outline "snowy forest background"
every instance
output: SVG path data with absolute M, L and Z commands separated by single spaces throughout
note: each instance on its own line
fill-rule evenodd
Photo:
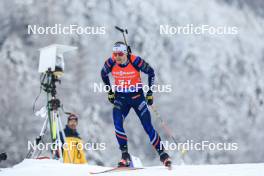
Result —
M 7 152 L 9 160 L 0 163 L 2 167 L 10 166 L 23 160 L 27 152 L 27 142 L 34 139 L 39 133 L 44 120 L 34 116 L 32 112 L 33 102 L 39 91 L 38 54 L 37 49 L 53 43 L 57 43 L 78 46 L 78 51 L 71 55 L 72 59 L 66 59 L 66 70 L 58 89 L 58 95 L 67 111 L 73 111 L 80 114 L 79 130 L 85 142 L 105 142 L 107 147 L 106 151 L 87 151 L 87 157 L 90 163 L 104 165 L 115 165 L 120 158 L 118 147 L 113 133 L 112 114 L 112 107 L 108 101 L 105 93 L 94 93 L 91 88 L 92 83 L 101 83 L 100 70 L 105 60 L 111 52 L 113 42 L 122 39 L 119 33 L 114 30 L 115 24 L 129 29 L 129 41 L 134 52 L 149 62 L 156 71 L 156 84 L 171 84 L 173 89 L 171 93 L 154 93 L 154 101 L 163 117 L 168 123 L 178 141 L 183 142 L 187 140 L 218 142 L 237 142 L 240 150 L 227 152 L 221 151 L 189 151 L 184 159 L 187 164 L 194 164 L 264 162 L 264 131 L 263 127 L 264 119 L 263 91 L 264 87 L 264 19 L 263 0 L 223 0 L 153 1 L 131 0 L 127 1 L 117 0 L 81 0 L 77 1 L 69 0 L 58 1 L 54 0 L 41 1 L 33 0 L 1 0 L 0 5 L 0 88 L 0 152 Z M 125 126 L 129 139 L 129 148 L 131 153 L 140 157 L 145 165 L 155 165 L 160 164 L 158 157 L 152 148 L 135 113 L 132 109 L 126 120 Z M 163 36 L 159 34 L 159 24 L 181 25 L 192 24 L 196 25 L 200 24 L 238 26 L 238 35 L 213 36 L 209 35 L 183 35 Z M 58 24 L 68 25 L 73 24 L 84 26 L 106 26 L 106 35 L 27 35 L 27 24 L 47 26 Z M 165 134 L 158 121 L 153 115 L 153 123 L 164 140 L 171 140 Z M 43 97 L 37 104 L 38 109 L 46 104 Z M 177 152 L 170 152 L 173 158 L 177 160 Z

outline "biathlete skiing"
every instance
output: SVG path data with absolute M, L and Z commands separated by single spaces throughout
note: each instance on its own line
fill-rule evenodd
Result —
M 128 139 L 125 132 L 123 125 L 124 121 L 128 114 L 131 108 L 133 108 L 140 120 L 143 127 L 149 138 L 151 143 L 158 154 L 160 158 L 160 160 L 165 166 L 170 167 L 171 165 L 171 160 L 170 156 L 166 153 L 164 148 L 161 144 L 161 139 L 158 133 L 154 128 L 151 121 L 151 115 L 147 105 L 151 106 L 153 103 L 153 92 L 149 89 L 145 97 L 144 93 L 142 89 L 143 85 L 141 81 L 141 76 L 140 71 L 148 75 L 148 84 L 149 88 L 151 88 L 154 83 L 155 74 L 153 68 L 144 60 L 139 56 L 137 56 L 128 51 L 131 49 L 127 47 L 127 43 L 121 42 L 119 41 L 114 44 L 112 52 L 112 56 L 108 58 L 105 62 L 102 70 L 101 71 L 101 76 L 103 81 L 107 86 L 111 87 L 110 79 L 108 75 L 111 73 L 114 80 L 115 86 L 114 84 L 115 90 L 110 89 L 108 93 L 108 100 L 114 105 L 113 110 L 113 118 L 115 129 L 115 133 L 121 152 L 121 159 L 118 164 L 119 167 L 129 167 L 131 163 L 131 159 L 130 155 L 128 151 L 127 141 Z

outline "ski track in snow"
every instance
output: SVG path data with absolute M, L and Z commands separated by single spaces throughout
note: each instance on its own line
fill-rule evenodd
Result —
M 171 171 L 162 166 L 155 166 L 147 167 L 141 170 L 125 171 L 108 173 L 98 174 L 96 175 L 115 176 L 150 176 L 189 176 L 261 176 L 264 172 L 264 163 L 257 164 L 239 164 L 217 165 L 174 165 Z M 11 168 L 1 169 L 0 176 L 57 176 L 61 175 L 66 176 L 87 176 L 91 175 L 90 172 L 96 172 L 106 170 L 111 167 L 105 167 L 87 164 L 83 165 L 63 164 L 56 160 L 38 160 L 28 159 Z

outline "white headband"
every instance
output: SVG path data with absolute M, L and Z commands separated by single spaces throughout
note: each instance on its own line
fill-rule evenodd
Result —
M 121 44 L 117 43 L 119 44 L 115 44 L 113 48 L 113 52 L 120 52 L 127 53 L 127 46 L 123 44 Z

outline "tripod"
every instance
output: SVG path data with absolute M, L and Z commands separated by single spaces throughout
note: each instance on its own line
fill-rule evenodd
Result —
M 50 68 L 44 75 L 41 82 L 41 89 L 43 89 L 47 94 L 47 102 L 46 109 L 44 109 L 45 116 L 45 120 L 40 133 L 38 137 L 35 139 L 34 148 L 31 148 L 26 157 L 27 158 L 38 158 L 41 153 L 41 151 L 37 155 L 36 152 L 37 146 L 41 143 L 39 142 L 45 143 L 44 138 L 49 125 L 51 141 L 52 141 L 52 149 L 56 148 L 56 146 L 58 146 L 58 150 L 51 150 L 51 158 L 54 159 L 59 159 L 62 163 L 63 161 L 62 144 L 64 141 L 68 149 L 68 145 L 65 139 L 66 139 L 61 120 L 59 109 L 61 106 L 60 100 L 56 97 L 56 82 L 60 82 L 56 73 L 51 71 L 50 72 Z M 72 161 L 69 150 L 67 150 L 68 152 L 69 161 L 72 163 Z

